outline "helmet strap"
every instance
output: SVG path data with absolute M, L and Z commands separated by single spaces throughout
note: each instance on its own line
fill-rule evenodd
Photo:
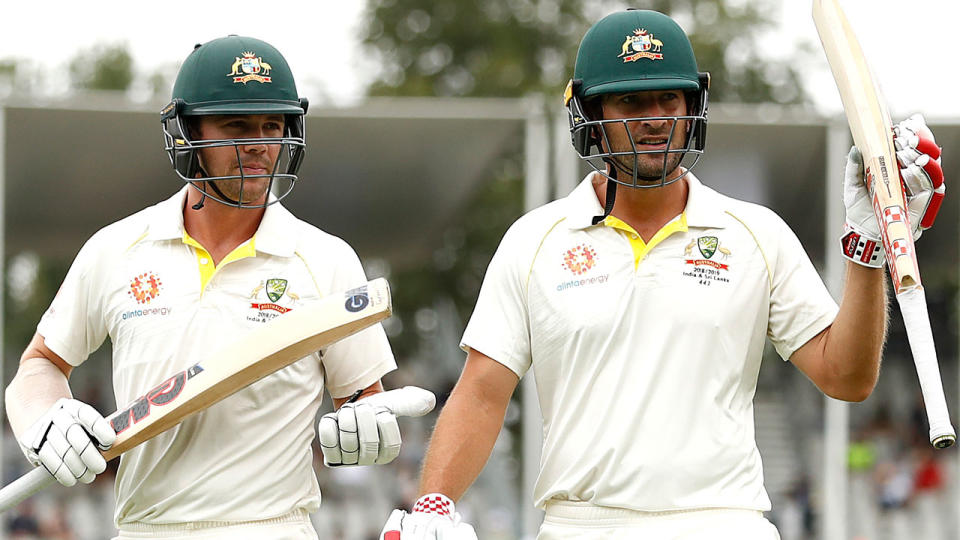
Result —
M 596 225 L 605 219 L 612 211 L 615 201 L 617 186 L 617 182 L 607 179 L 606 186 L 606 191 L 604 211 L 602 215 L 597 215 L 592 218 L 592 225 Z M 611 165 L 611 177 L 616 180 L 617 177 L 617 167 L 609 162 L 613 160 L 604 159 L 604 161 Z
M 236 201 L 228 197 L 216 186 L 215 182 L 211 181 L 206 182 L 215 193 L 225 201 L 233 205 L 240 206 L 240 201 Z M 242 190 L 241 193 L 242 196 Z
M 194 210 L 199 210 L 204 207 L 204 203 L 206 196 L 206 192 L 202 190 L 201 194 L 202 193 L 200 201 L 194 205 L 190 206 Z

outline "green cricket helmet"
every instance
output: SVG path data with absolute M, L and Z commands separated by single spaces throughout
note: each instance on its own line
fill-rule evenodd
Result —
M 595 170 L 614 182 L 631 187 L 660 187 L 678 180 L 699 161 L 705 144 L 709 74 L 698 72 L 696 61 L 689 39 L 681 27 L 668 16 L 655 11 L 630 9 L 608 15 L 592 26 L 583 37 L 578 52 L 573 79 L 568 83 L 563 101 L 567 109 L 573 145 L 579 156 Z M 656 90 L 679 90 L 685 93 L 687 104 L 687 116 L 634 118 L 606 120 L 601 117 L 599 104 L 594 101 L 604 94 L 616 94 Z M 633 149 L 614 151 L 609 144 L 607 130 L 612 124 L 627 131 L 628 122 L 670 120 L 672 124 L 665 150 L 640 150 L 632 139 Z M 644 176 L 637 172 L 637 157 L 643 154 L 663 154 L 664 166 L 660 176 Z M 679 168 L 676 176 L 667 178 L 671 154 L 680 155 L 676 162 L 681 164 L 687 155 L 693 155 L 692 164 Z M 674 137 L 685 137 L 682 148 L 670 148 Z M 686 120 L 686 129 L 676 133 L 680 120 Z M 618 171 L 629 175 L 629 179 L 618 178 Z M 633 167 L 625 165 L 632 157 Z
M 172 100 L 160 113 L 165 142 L 165 149 L 178 176 L 203 194 L 221 203 L 242 208 L 259 208 L 280 200 L 290 193 L 297 179 L 297 172 L 303 160 L 305 145 L 304 121 L 308 105 L 307 99 L 298 97 L 293 75 L 284 57 L 270 44 L 254 38 L 232 35 L 197 45 L 181 66 L 172 90 Z M 251 115 L 256 114 L 282 114 L 285 120 L 283 136 L 270 138 L 199 140 L 192 138 L 191 123 L 199 117 L 210 115 Z M 281 145 L 278 158 L 270 174 L 244 175 L 242 167 L 235 176 L 210 176 L 203 170 L 198 151 L 205 148 L 233 146 L 240 162 L 241 147 L 252 144 Z M 270 178 L 269 191 L 276 194 L 262 204 L 242 203 L 243 183 L 250 178 Z M 214 181 L 240 181 L 239 198 L 235 201 L 223 194 Z

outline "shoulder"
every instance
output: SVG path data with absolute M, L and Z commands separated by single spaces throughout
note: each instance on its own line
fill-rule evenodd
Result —
M 719 195 L 718 201 L 722 209 L 727 230 L 738 231 L 742 245 L 753 245 L 764 260 L 769 271 L 774 273 L 780 268 L 785 268 L 793 263 L 799 255 L 806 252 L 792 228 L 775 211 L 762 205 Z
M 81 254 L 88 252 L 98 257 L 105 258 L 120 256 L 135 246 L 149 235 L 152 226 L 155 222 L 157 205 L 144 209 L 124 218 L 114 222 L 100 229 L 89 238 L 81 250 Z
M 725 212 L 729 217 L 758 234 L 763 235 L 770 233 L 781 233 L 783 228 L 789 228 L 784 220 L 773 210 L 760 204 L 729 198 L 729 202 L 725 207 Z
M 501 247 L 511 247 L 519 249 L 535 249 L 552 233 L 560 227 L 564 227 L 568 216 L 566 199 L 559 199 L 534 209 L 521 216 L 509 227 L 501 241 Z
M 290 225 L 295 239 L 294 251 L 300 256 L 313 258 L 318 257 L 345 257 L 357 258 L 356 252 L 350 244 L 340 237 L 327 232 L 309 223 L 291 215 Z

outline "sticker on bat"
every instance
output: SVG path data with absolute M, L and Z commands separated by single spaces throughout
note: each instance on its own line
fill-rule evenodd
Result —
M 187 381 L 203 371 L 201 365 L 197 364 L 172 376 L 143 396 L 137 399 L 130 405 L 114 414 L 109 421 L 115 432 L 120 434 L 134 424 L 149 416 L 152 405 L 163 406 L 175 400 L 181 393 Z
M 369 305 L 370 301 L 366 285 L 358 288 L 350 290 L 345 293 L 346 297 L 345 306 L 346 310 L 353 313 L 361 311 Z

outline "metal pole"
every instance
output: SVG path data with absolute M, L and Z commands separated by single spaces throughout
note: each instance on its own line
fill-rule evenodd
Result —
M 4 300 L 6 287 L 5 272 L 6 255 L 5 250 L 5 155 L 6 148 L 5 141 L 5 130 L 6 126 L 5 107 L 0 106 L 0 389 L 6 389 L 6 383 L 4 375 L 5 364 L 4 360 L 6 351 L 4 335 L 5 318 L 4 313 Z M 5 458 L 3 451 L 6 443 L 5 436 L 7 422 L 5 406 L 0 417 L 0 422 L 4 422 L 0 427 L 0 479 L 5 477 L 3 466 Z M 5 524 L 0 523 L 0 540 L 4 540 L 6 536 Z
M 554 195 L 558 198 L 566 196 L 574 189 L 581 179 L 579 173 L 581 161 L 572 147 L 567 114 L 564 110 L 562 115 L 553 115 L 553 134 L 554 168 L 553 173 Z
M 849 404 L 824 396 L 824 469 L 820 489 L 822 505 L 821 540 L 846 540 L 848 479 L 846 461 L 849 438 Z M 844 169 L 845 159 L 851 143 L 848 129 L 845 123 L 834 121 L 826 127 L 826 158 L 825 181 L 826 205 L 826 256 L 825 281 L 834 298 L 841 298 L 843 277 L 846 263 L 840 253 L 838 241 L 840 233 L 838 228 L 846 217 L 839 180 Z
M 540 456 L 542 444 L 542 419 L 536 388 L 534 371 L 530 369 L 523 378 L 520 385 L 522 408 L 522 473 L 521 496 L 522 506 L 521 539 L 535 539 L 544 513 L 532 505 L 532 493 L 539 471 Z M 548 202 L 550 197 L 550 169 L 549 165 L 550 147 L 550 134 L 542 96 L 532 96 L 528 98 L 525 131 L 525 156 L 524 207 L 527 212 Z

